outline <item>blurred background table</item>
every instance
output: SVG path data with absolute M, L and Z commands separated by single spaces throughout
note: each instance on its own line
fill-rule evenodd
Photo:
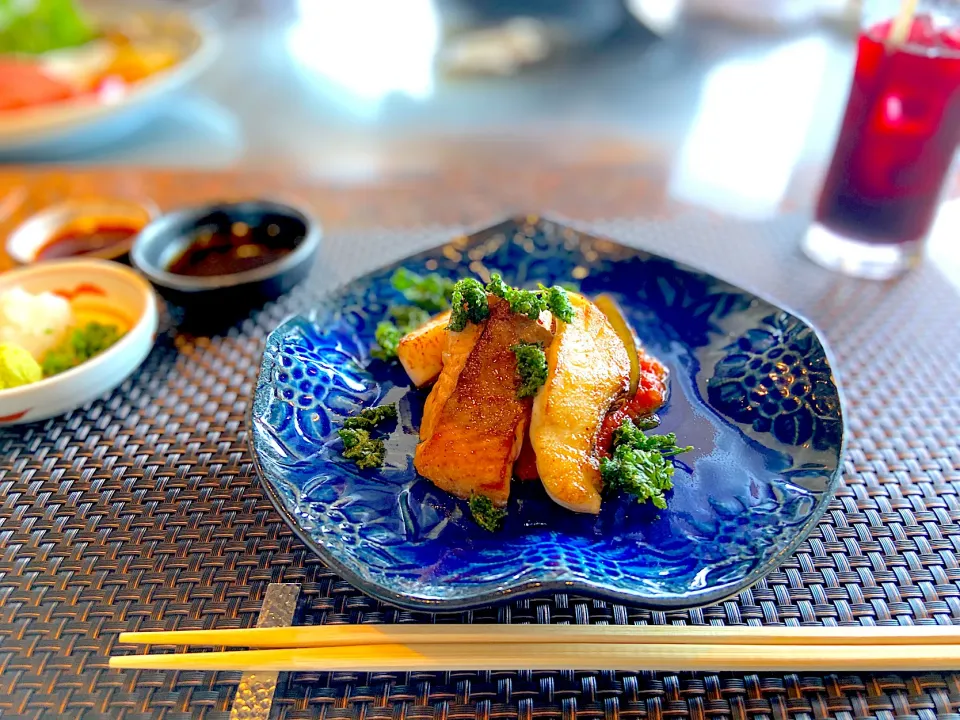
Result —
M 685 16 L 681 0 L 564 2 L 478 0 L 489 17 L 511 4 L 523 11 L 570 6 L 587 37 L 583 45 L 509 76 L 465 76 L 440 69 L 444 41 L 469 0 L 356 0 L 346 3 L 323 0 L 167 0 L 166 5 L 202 11 L 220 31 L 223 51 L 205 74 L 132 134 L 107 138 L 97 145 L 9 157 L 9 161 L 263 170 L 350 182 L 368 182 L 390 177 L 494 168 L 657 166 L 662 192 L 679 199 L 749 217 L 770 217 L 786 203 L 807 203 L 829 152 L 844 102 L 854 57 L 853 26 L 835 20 L 846 0 L 789 3 L 687 1 Z M 820 6 L 833 10 L 832 20 L 815 22 L 815 10 Z M 627 13 L 627 7 L 654 19 L 644 26 Z

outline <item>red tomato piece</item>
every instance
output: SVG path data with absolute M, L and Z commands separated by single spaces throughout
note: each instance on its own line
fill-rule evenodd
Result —
M 0 61 L 0 110 L 10 110 L 56 102 L 68 99 L 76 95 L 75 90 L 68 84 L 47 75 L 38 66 L 28 63 L 20 62 Z
M 601 427 L 597 443 L 598 454 L 602 457 L 609 455 L 614 433 L 626 417 L 633 419 L 650 415 L 656 412 L 664 403 L 666 391 L 666 369 L 658 360 L 640 351 L 639 381 L 637 392 L 631 400 L 607 415 Z

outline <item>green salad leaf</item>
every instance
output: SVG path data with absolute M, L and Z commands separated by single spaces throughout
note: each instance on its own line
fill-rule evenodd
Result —
M 0 53 L 36 54 L 83 45 L 96 37 L 93 28 L 81 13 L 74 0 L 0 0 Z

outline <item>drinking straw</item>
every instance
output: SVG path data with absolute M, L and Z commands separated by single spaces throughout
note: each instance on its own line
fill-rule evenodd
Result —
M 907 38 L 909 34 L 918 2 L 918 0 L 903 0 L 898 15 L 894 20 L 886 42 L 888 48 L 894 48 L 902 45 Z

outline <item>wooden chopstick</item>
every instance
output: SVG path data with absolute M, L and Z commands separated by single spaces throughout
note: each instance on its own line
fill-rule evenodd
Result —
M 427 644 L 510 644 L 517 643 L 562 644 L 576 643 L 601 644 L 782 645 L 842 646 L 847 645 L 928 645 L 960 643 L 960 626 L 836 627 L 730 626 L 474 625 L 343 625 L 325 626 L 121 633 L 120 643 L 141 644 L 265 648 L 287 648 Z
M 719 671 L 941 671 L 960 668 L 960 645 L 757 645 L 657 644 L 637 645 L 585 643 L 570 644 L 493 643 L 481 645 L 430 644 L 356 646 L 317 648 L 299 648 L 222 652 L 123 656 L 110 658 L 110 667 L 120 669 L 251 671 L 325 671 L 392 672 L 466 670 L 569 670 L 598 668 L 626 670 Z

